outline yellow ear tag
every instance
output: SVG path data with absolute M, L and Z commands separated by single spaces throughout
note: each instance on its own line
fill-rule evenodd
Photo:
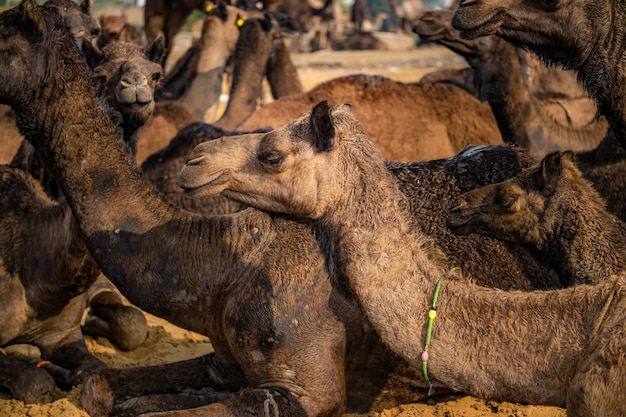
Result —
M 208 5 L 207 5 L 205 9 L 206 13 L 208 13 L 212 10 L 213 6 L 210 4 Z
M 240 18 L 238 18 L 235 23 L 237 27 L 241 28 L 245 22 L 244 19 Z

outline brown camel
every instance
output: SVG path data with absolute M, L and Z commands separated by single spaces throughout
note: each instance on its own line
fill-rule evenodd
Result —
M 204 20 L 200 37 L 168 73 L 156 92 L 157 100 L 177 100 L 185 104 L 198 121 L 214 122 L 219 99 L 222 89 L 222 81 L 227 62 L 235 50 L 239 36 L 239 24 L 253 17 L 263 18 L 263 13 L 246 11 L 234 6 L 228 5 L 224 2 L 219 2 L 213 6 L 207 6 L 207 15 Z
M 552 152 L 539 164 L 506 181 L 473 190 L 458 197 L 457 205 L 451 209 L 447 219 L 447 225 L 459 234 L 479 233 L 517 244 L 525 245 L 535 250 L 539 259 L 557 272 L 565 285 L 586 283 L 596 284 L 626 270 L 626 240 L 622 223 L 606 210 L 604 201 L 593 187 L 582 175 L 574 164 L 574 155 L 568 151 L 562 154 Z
M 547 112 L 545 107 L 533 93 L 531 83 L 528 78 L 520 56 L 520 51 L 513 45 L 495 36 L 482 37 L 471 40 L 462 38 L 459 31 L 451 27 L 450 21 L 454 13 L 450 10 L 427 11 L 413 27 L 422 39 L 438 42 L 464 57 L 474 70 L 474 81 L 481 100 L 488 101 L 496 119 L 504 140 L 530 149 L 531 153 L 539 158 L 555 150 L 571 150 L 578 151 L 594 149 L 605 136 L 609 126 L 604 118 L 595 121 L 596 106 L 589 108 L 591 114 L 580 115 L 584 118 L 583 126 L 577 127 L 560 123 Z
M 148 46 L 147 36 L 144 29 L 135 26 L 128 22 L 128 17 L 125 13 L 117 15 L 100 15 L 99 20 L 101 31 L 101 35 L 100 37 L 105 39 L 105 44 L 112 40 L 135 43 L 144 48 Z
M 37 6 L 34 0 L 24 0 L 20 5 L 0 15 L 1 48 L 30 70 L 6 71 L 7 62 L 0 60 L 0 102 L 9 102 L 18 114 L 19 127 L 32 143 L 68 199 L 87 246 L 100 268 L 132 303 L 177 325 L 209 336 L 216 352 L 198 359 L 157 367 L 105 370 L 88 379 L 82 400 L 92 416 L 103 415 L 112 410 L 137 414 L 144 411 L 165 409 L 166 394 L 194 387 L 209 391 L 200 404 L 203 412 L 221 415 L 264 413 L 265 408 L 293 416 L 338 416 L 345 411 L 373 409 L 424 398 L 426 384 L 417 377 L 418 370 L 386 350 L 363 316 L 350 292 L 339 281 L 336 271 L 324 268 L 325 259 L 309 225 L 250 208 L 231 215 L 204 217 L 176 207 L 158 196 L 128 160 L 127 154 L 93 86 L 83 60 L 54 9 Z M 546 288 L 559 284 L 521 251 L 483 237 L 461 239 L 446 231 L 444 214 L 454 196 L 471 188 L 507 178 L 530 164 L 531 158 L 503 146 L 470 149 L 454 158 L 426 163 L 389 166 L 391 173 L 411 197 L 411 209 L 421 225 L 441 241 L 441 247 L 450 252 L 458 266 L 473 272 L 479 282 L 506 288 Z M 170 407 L 183 408 L 190 403 L 183 392 Z M 153 406 L 127 398 L 141 396 Z M 189 416 L 199 410 L 175 413 Z M 79 107 L 85 111 L 57 111 Z
M 154 91 L 163 76 L 164 38 L 159 36 L 148 48 L 144 49 L 134 42 L 127 42 L 117 41 L 111 42 L 102 48 L 102 56 L 98 64 L 93 70 L 94 76 L 99 82 L 101 96 L 105 97 L 109 105 L 121 115 L 120 127 L 132 154 L 136 154 L 137 142 L 137 131 L 152 115 L 155 108 Z
M 415 366 L 422 366 L 424 379 L 433 387 L 447 387 L 488 399 L 566 407 L 568 416 L 623 416 L 626 411 L 626 397 L 622 395 L 626 377 L 626 321 L 623 316 L 626 305 L 626 275 L 615 276 L 595 286 L 580 285 L 569 289 L 538 292 L 508 292 L 482 287 L 461 278 L 458 269 L 451 269 L 445 255 L 430 237 L 414 229 L 414 220 L 407 211 L 408 201 L 384 163 L 382 155 L 368 139 L 348 105 L 329 107 L 328 102 L 320 102 L 309 112 L 286 126 L 267 133 L 244 135 L 198 145 L 181 172 L 181 183 L 198 194 L 221 192 L 229 197 L 266 210 L 311 219 L 330 269 L 336 270 L 354 292 L 368 318 L 387 346 Z
M 466 38 L 495 34 L 516 45 L 531 50 L 547 62 L 576 70 L 579 79 L 597 103 L 600 111 L 604 115 L 620 140 L 626 140 L 626 81 L 623 75 L 623 64 L 626 54 L 622 31 L 614 29 L 626 27 L 626 11 L 621 0 L 588 1 L 574 2 L 559 0 L 547 7 L 532 0 L 479 0 L 461 2 L 451 22 Z
M 0 386 L 10 392 L 12 397 L 27 402 L 50 401 L 54 396 L 54 384 L 65 390 L 79 383 L 94 371 L 105 367 L 104 363 L 93 356 L 86 347 L 80 325 L 90 297 L 89 288 L 98 276 L 99 270 L 82 241 L 79 229 L 74 225 L 68 204 L 51 199 L 36 180 L 22 170 L 2 165 L 0 169 L 0 227 L 1 231 L 0 256 L 2 267 L 0 274 L 0 297 L 3 307 L 0 314 L 0 348 L 17 343 L 27 343 L 38 347 L 42 357 L 35 359 L 0 355 Z
M 276 20 L 267 15 L 262 19 L 248 19 L 241 26 L 240 33 L 232 59 L 234 63 L 233 76 L 228 103 L 224 112 L 214 124 L 225 130 L 232 130 L 255 111 L 262 96 L 262 85 L 266 64 L 269 58 L 273 53 L 273 49 L 281 38 L 280 29 Z
M 281 98 L 265 105 L 256 111 L 238 127 L 239 131 L 251 131 L 264 128 L 275 128 L 287 123 L 310 108 L 311 104 L 324 99 L 335 103 L 350 102 L 354 107 L 354 111 L 362 121 L 367 133 L 381 150 L 388 161 L 416 161 L 448 157 L 456 153 L 469 144 L 490 144 L 503 143 L 491 111 L 487 105 L 480 102 L 465 91 L 455 86 L 443 84 L 423 85 L 401 83 L 381 76 L 353 75 L 334 79 L 319 85 L 308 92 Z
M 616 0 L 589 3 L 571 3 L 559 2 L 551 8 L 542 8 L 530 0 L 478 0 L 462 2 L 453 18 L 452 23 L 466 38 L 495 34 L 516 45 L 533 51 L 545 61 L 576 70 L 579 79 L 596 102 L 600 111 L 608 120 L 612 130 L 596 149 L 576 155 L 577 165 L 587 179 L 591 180 L 605 199 L 609 210 L 622 219 L 626 219 L 626 200 L 622 197 L 626 191 L 626 178 L 623 174 L 626 163 L 626 118 L 625 114 L 626 96 L 626 85 L 621 72 L 625 53 L 623 43 L 616 28 L 624 27 L 626 18 L 622 1 Z M 599 25 L 597 17 L 599 15 L 605 16 Z

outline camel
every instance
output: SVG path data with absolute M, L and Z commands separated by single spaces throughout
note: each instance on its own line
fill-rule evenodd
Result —
M 517 244 L 525 245 L 535 250 L 539 259 L 557 272 L 565 286 L 572 284 L 597 284 L 612 276 L 623 273 L 626 269 L 626 240 L 622 223 L 605 208 L 606 203 L 575 166 L 573 152 L 549 153 L 540 163 L 505 181 L 470 191 L 458 197 L 457 204 L 451 209 L 447 219 L 447 225 L 458 234 L 479 233 Z
M 520 51 L 511 44 L 495 36 L 482 37 L 472 40 L 467 40 L 461 37 L 459 32 L 449 24 L 453 14 L 451 10 L 427 11 L 415 25 L 414 29 L 422 39 L 438 42 L 464 57 L 474 70 L 474 80 L 481 100 L 488 101 L 500 128 L 503 139 L 530 149 L 532 154 L 540 159 L 548 153 L 557 150 L 568 150 L 581 151 L 594 149 L 606 135 L 608 124 L 604 118 L 594 120 L 595 106 L 591 109 L 591 115 L 581 115 L 585 121 L 577 126 L 566 125 L 553 118 L 533 93 L 532 84 L 527 78 L 520 56 Z
M 19 125 L 66 196 L 89 252 L 105 274 L 133 304 L 176 325 L 209 336 L 216 352 L 196 359 L 156 367 L 102 370 L 85 381 L 82 401 L 91 416 L 165 410 L 163 403 L 177 392 L 181 395 L 172 406 L 185 409 L 185 387 L 207 391 L 199 410 L 170 412 L 181 416 L 202 412 L 218 415 L 262 413 L 267 409 L 294 416 L 340 416 L 343 412 L 376 409 L 426 397 L 427 385 L 418 378 L 419 371 L 387 350 L 364 317 L 350 290 L 339 282 L 338 271 L 326 268 L 324 256 L 309 224 L 250 208 L 229 215 L 204 216 L 176 207 L 156 193 L 130 161 L 103 104 L 97 94 L 85 63 L 54 9 L 38 6 L 34 0 L 26 0 L 0 15 L 1 48 L 31 70 L 6 71 L 0 61 L 0 103 L 10 103 L 18 115 Z M 479 282 L 503 288 L 550 288 L 559 285 L 551 274 L 515 248 L 482 237 L 458 238 L 445 228 L 445 215 L 455 194 L 511 176 L 532 163 L 531 157 L 504 145 L 469 149 L 453 158 L 416 164 L 389 164 L 389 170 L 410 198 L 415 222 L 437 238 L 459 267 L 470 272 Z M 80 112 L 57 111 L 76 107 L 87 110 Z
M 101 32 L 99 22 L 91 17 L 89 0 L 82 0 L 79 4 L 72 0 L 47 0 L 46 4 L 57 7 L 63 16 L 65 24 L 70 28 L 77 46 L 87 55 L 92 51 L 97 50 L 95 46 L 98 37 Z
M 410 203 L 385 165 L 382 155 L 368 138 L 348 105 L 331 106 L 323 100 L 310 111 L 285 126 L 267 133 L 249 134 L 199 144 L 191 154 L 180 175 L 180 184 L 193 194 L 208 195 L 219 193 L 258 208 L 312 221 L 329 268 L 338 271 L 343 280 L 354 292 L 364 312 L 386 345 L 410 363 L 423 369 L 423 380 L 434 388 L 445 387 L 488 399 L 566 407 L 568 416 L 604 415 L 617 417 L 626 414 L 626 398 L 621 394 L 626 380 L 626 322 L 624 318 L 626 275 L 617 275 L 594 286 L 581 285 L 566 289 L 538 292 L 503 291 L 479 286 L 464 279 L 458 269 L 450 267 L 445 255 L 430 237 L 416 230 L 407 208 Z
M 3 305 L 0 323 L 0 346 L 4 347 L 17 343 L 26 343 L 37 346 L 42 358 L 14 357 L 0 354 L 0 386 L 10 392 L 12 397 L 27 402 L 44 402 L 53 399 L 55 384 L 66 390 L 79 383 L 91 373 L 106 366 L 87 351 L 80 325 L 90 299 L 97 294 L 88 288 L 96 281 L 99 271 L 81 239 L 79 228 L 73 227 L 72 216 L 68 205 L 50 198 L 39 183 L 23 170 L 2 165 L 0 169 L 1 211 L 0 227 L 3 231 L 0 252 L 3 267 L 0 273 L 0 296 Z
M 233 130 L 244 120 L 255 111 L 262 96 L 262 83 L 267 63 L 275 48 L 281 39 L 280 29 L 276 20 L 267 15 L 262 19 L 247 19 L 240 28 L 240 33 L 232 59 L 234 63 L 233 76 L 228 103 L 222 115 L 215 121 L 215 125 L 225 130 Z M 279 84 L 281 80 L 274 78 Z M 274 67 L 275 71 L 279 69 Z
M 147 0 L 144 7 L 144 28 L 149 42 L 152 42 L 160 33 L 164 33 L 166 49 L 170 50 L 174 36 L 180 31 L 188 17 L 194 10 L 204 10 L 204 6 L 205 0 L 178 0 L 174 1 L 162 0 Z
M 234 133 L 225 131 L 214 125 L 197 122 L 193 122 L 181 128 L 167 146 L 150 155 L 142 162 L 140 167 L 144 178 L 168 201 L 176 206 L 190 211 L 207 215 L 217 215 L 237 212 L 247 207 L 239 203 L 221 196 L 212 197 L 207 199 L 188 197 L 177 184 L 178 174 L 184 164 L 186 157 L 196 145 L 204 141 L 217 139 Z
M 578 78 L 598 105 L 600 113 L 604 115 L 620 140 L 626 138 L 626 86 L 622 71 L 625 53 L 621 32 L 614 29 L 626 26 L 626 13 L 620 0 L 609 0 L 601 2 L 585 2 L 575 3 L 560 1 L 550 7 L 540 7 L 531 0 L 479 0 L 462 2 L 453 17 L 452 24 L 466 39 L 495 34 L 517 46 L 531 50 L 547 62 L 576 70 Z M 597 16 L 605 16 L 600 25 Z
M 465 91 L 455 86 L 442 84 L 425 85 L 401 83 L 381 76 L 361 75 L 351 75 L 334 79 L 321 84 L 305 93 L 283 97 L 261 107 L 236 128 L 239 132 L 247 132 L 265 128 L 276 128 L 288 122 L 302 113 L 313 103 L 326 98 L 334 103 L 349 102 L 353 104 L 355 112 L 362 121 L 368 134 L 378 145 L 386 159 L 392 161 L 416 161 L 449 157 L 470 144 L 495 144 L 503 142 L 490 109 Z M 423 123 L 416 123 L 420 119 Z
M 596 149 L 576 155 L 577 165 L 585 177 L 593 182 L 606 201 L 608 209 L 622 219 L 626 218 L 626 204 L 622 196 L 626 187 L 626 181 L 623 174 L 626 157 L 624 142 L 626 131 L 624 80 L 620 72 L 624 58 L 623 44 L 614 28 L 623 27 L 626 17 L 621 2 L 611 0 L 599 3 L 594 2 L 593 7 L 585 8 L 584 3 L 561 5 L 552 9 L 541 9 L 525 0 L 507 0 L 503 1 L 479 0 L 461 3 L 453 16 L 452 24 L 466 38 L 495 34 L 517 46 L 529 49 L 547 62 L 576 70 L 578 78 L 598 105 L 600 113 L 606 117 L 612 130 Z M 608 17 L 599 25 L 595 17 L 599 14 Z M 594 46 L 602 44 L 602 49 Z M 494 9 L 500 12 L 493 13 Z
M 404 0 L 399 5 L 397 0 L 390 0 L 390 4 L 391 6 L 399 27 L 404 33 L 412 34 L 412 25 L 427 11 L 422 1 L 423 0 Z
M 101 30 L 101 34 L 100 38 L 104 38 L 106 44 L 109 41 L 114 40 L 126 42 L 133 42 L 144 48 L 148 46 L 147 36 L 144 30 L 129 23 L 127 13 L 122 13 L 118 15 L 101 15 L 99 18 L 99 22 Z
M 165 100 L 178 100 L 185 104 L 198 121 L 214 121 L 219 99 L 222 89 L 222 81 L 227 62 L 235 50 L 239 36 L 240 30 L 238 26 L 250 18 L 255 17 L 262 18 L 263 14 L 259 12 L 246 11 L 219 1 L 215 6 L 207 7 L 207 15 L 204 20 L 200 37 L 168 73 L 157 89 L 156 96 L 158 101 Z
M 159 36 L 148 48 L 144 49 L 134 42 L 125 42 L 119 41 L 111 42 L 102 48 L 102 55 L 97 66 L 93 70 L 94 76 L 100 83 L 100 93 L 112 108 L 120 113 L 121 119 L 120 127 L 124 135 L 124 140 L 133 155 L 137 152 L 138 130 L 152 115 L 155 108 L 154 91 L 163 76 L 164 38 Z

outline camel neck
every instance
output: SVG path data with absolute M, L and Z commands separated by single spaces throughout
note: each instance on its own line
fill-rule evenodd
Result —
M 349 190 L 346 204 L 336 205 L 319 223 L 325 235 L 335 240 L 336 254 L 332 262 L 336 263 L 340 274 L 346 277 L 351 288 L 364 306 L 380 306 L 379 311 L 368 317 L 379 333 L 392 349 L 415 364 L 423 348 L 426 331 L 426 313 L 432 301 L 432 291 L 436 282 L 440 277 L 449 273 L 445 267 L 445 256 L 434 244 L 432 240 L 418 232 L 418 228 L 412 226 L 408 213 L 408 203 L 404 194 L 399 191 L 397 182 L 383 164 L 370 164 L 371 158 L 348 158 L 351 164 L 360 165 L 358 172 L 362 177 L 355 181 L 348 181 L 343 189 Z M 415 335 L 421 335 L 421 342 L 406 343 L 415 339 Z M 399 305 L 414 306 L 410 309 L 398 309 Z
M 368 157 L 349 157 L 339 170 L 353 170 L 355 176 L 347 177 L 342 189 L 347 191 L 318 223 L 326 238 L 334 237 L 333 244 L 325 246 L 336 253 L 329 258 L 340 277 L 344 276 L 358 299 L 368 319 L 389 348 L 418 368 L 422 365 L 421 354 L 426 341 L 428 317 L 436 282 L 443 276 L 429 350 L 428 372 L 435 384 L 487 398 L 563 406 L 559 399 L 565 398 L 568 378 L 576 371 L 571 362 L 560 358 L 566 350 L 567 357 L 576 357 L 586 348 L 589 335 L 609 293 L 615 290 L 615 282 L 607 282 L 597 288 L 584 286 L 573 289 L 548 292 L 508 292 L 476 286 L 460 277 L 457 270 L 447 270 L 445 257 L 429 238 L 416 231 L 406 214 L 405 202 L 388 170 Z
M 623 28 L 626 24 L 626 17 L 623 12 L 623 2 L 616 1 L 613 7 L 620 8 L 605 14 L 614 21 L 605 23 L 601 26 L 605 29 L 585 53 L 581 54 L 583 58 L 578 69 L 578 76 L 598 105 L 600 112 L 605 115 L 620 141 L 626 146 L 626 32 Z
M 549 231 L 550 236 L 544 242 L 547 246 L 539 249 L 548 262 L 557 262 L 561 264 L 553 266 L 563 275 L 561 279 L 566 285 L 585 283 L 590 284 L 597 284 L 613 275 L 622 273 L 626 268 L 626 241 L 619 219 L 606 211 L 599 195 L 596 201 L 586 197 L 583 207 L 578 201 L 567 200 L 568 211 L 559 210 L 558 204 L 547 207 L 545 215 L 560 219 L 555 225 L 554 230 Z M 588 196 L 593 191 L 582 189 L 575 194 Z

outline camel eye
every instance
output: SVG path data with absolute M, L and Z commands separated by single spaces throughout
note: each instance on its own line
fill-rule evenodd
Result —
M 518 199 L 518 195 L 504 195 L 500 197 L 499 201 L 499 205 L 503 208 L 509 211 L 513 211 L 513 208 Z
M 271 153 L 266 155 L 263 159 L 266 164 L 270 166 L 275 167 L 279 166 L 283 161 L 283 157 L 280 155 L 275 153 Z

